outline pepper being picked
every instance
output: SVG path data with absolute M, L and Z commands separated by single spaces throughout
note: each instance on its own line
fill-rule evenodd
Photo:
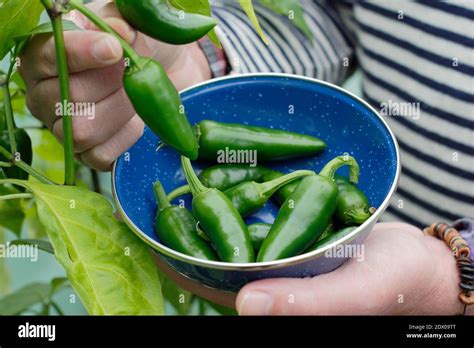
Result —
M 144 57 L 139 57 L 138 62 L 131 61 L 131 65 L 124 71 L 123 82 L 124 88 L 135 110 L 140 117 L 153 132 L 158 135 L 163 142 L 171 146 L 181 154 L 191 159 L 196 159 L 198 155 L 198 145 L 193 131 L 181 106 L 180 96 L 160 63 L 150 58 Z
M 167 75 L 165 70 L 159 62 L 151 58 L 139 56 L 131 46 L 126 42 L 101 18 L 79 0 L 68 0 L 68 5 L 79 11 L 100 29 L 114 36 L 120 43 L 123 49 L 125 61 L 127 65 L 123 77 L 123 86 L 126 93 L 137 114 L 154 133 L 160 137 L 161 141 L 169 145 L 183 155 L 195 160 L 198 155 L 198 145 L 193 130 L 188 121 L 178 92 Z M 130 5 L 140 6 L 143 1 L 129 1 Z
M 238 211 L 224 193 L 214 188 L 209 188 L 204 186 L 196 175 L 188 158 L 181 156 L 182 167 L 187 181 L 193 195 L 192 206 L 193 214 L 198 222 L 200 228 L 202 228 L 211 241 L 221 260 L 225 262 L 240 263 L 249 263 L 255 261 L 255 256 L 249 233 L 245 224 Z
M 307 176 L 301 180 L 295 190 L 283 204 L 257 256 L 257 262 L 272 261 L 287 258 L 300 254 L 319 238 L 330 222 L 336 207 L 338 188 L 334 180 L 335 171 L 343 166 L 348 165 L 350 170 L 350 180 L 357 183 L 359 175 L 359 166 L 353 157 L 345 155 L 337 157 L 327 163 L 318 175 Z

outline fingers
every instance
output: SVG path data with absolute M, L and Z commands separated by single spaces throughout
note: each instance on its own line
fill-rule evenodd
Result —
M 122 75 L 124 68 L 120 63 L 115 65 L 98 70 L 90 70 L 77 74 L 71 74 L 69 79 L 71 100 L 75 103 L 99 103 L 122 88 Z M 39 82 L 36 86 L 27 89 L 27 104 L 30 111 L 38 118 L 50 129 L 57 116 L 55 112 L 56 106 L 59 99 L 59 83 L 58 78 L 50 78 Z M 128 99 L 124 99 L 119 103 L 123 103 Z M 133 116 L 133 113 L 128 116 Z
M 111 35 L 106 33 L 89 30 L 84 31 L 69 31 L 64 33 L 65 47 L 67 54 L 69 70 L 70 73 L 76 73 L 87 70 L 103 68 L 117 63 L 121 61 L 123 53 L 121 45 L 117 39 Z M 20 71 L 27 81 L 33 81 L 32 82 L 57 76 L 56 57 L 54 39 L 50 36 L 41 35 L 34 38 L 27 47 L 22 57 L 22 64 Z M 115 18 L 111 18 L 106 21 L 128 42 L 135 40 L 135 33 L 128 24 L 122 20 Z
M 334 271 L 311 278 L 301 279 L 287 278 L 262 280 L 248 284 L 240 292 L 236 301 L 236 306 L 240 314 L 245 315 L 364 315 L 392 313 L 409 313 L 416 305 L 420 293 L 416 285 L 429 283 L 431 275 L 435 271 L 436 265 L 432 260 L 428 248 L 421 241 L 423 237 L 421 231 L 412 226 L 404 224 L 387 223 L 377 225 L 361 247 L 359 256 L 352 258 Z
M 375 302 L 367 301 L 367 294 L 360 280 L 341 277 L 342 272 L 337 271 L 312 278 L 284 278 L 263 280 L 248 284 L 240 291 L 236 301 L 236 307 L 240 315 L 330 315 L 371 314 L 378 313 L 379 307 Z
M 139 139 L 143 133 L 144 128 L 144 124 L 138 116 L 135 116 L 123 127 L 114 135 L 105 142 L 94 147 L 80 154 L 80 159 L 86 164 L 95 169 L 102 171 L 109 171 L 111 168 L 114 161 L 118 157 L 134 144 Z
M 124 89 L 119 89 L 110 96 L 96 104 L 91 104 L 92 110 L 86 110 L 91 114 L 83 115 L 73 115 L 74 143 L 75 152 L 79 153 L 84 152 L 104 142 L 122 129 L 132 118 L 136 114 L 131 104 L 129 103 Z M 59 139 L 63 139 L 63 120 L 59 117 L 54 123 L 52 129 L 53 134 Z M 137 140 L 134 139 L 132 144 Z

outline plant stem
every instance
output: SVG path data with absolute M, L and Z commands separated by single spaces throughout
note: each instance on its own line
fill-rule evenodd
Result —
M 124 51 L 124 55 L 132 61 L 136 65 L 140 65 L 140 57 L 130 45 L 122 38 L 104 21 L 92 11 L 83 4 L 81 0 L 70 0 L 69 5 L 73 8 L 77 10 L 87 17 L 90 21 L 103 31 L 112 35 L 120 42 Z
M 63 316 L 64 316 L 64 313 L 56 302 L 52 301 L 51 300 L 50 304 L 56 311 L 58 315 Z
M 44 184 L 57 185 L 57 183 L 55 183 L 39 172 L 37 171 L 26 163 L 21 160 L 17 160 L 19 161 L 15 161 L 15 165 L 29 174 L 34 177 L 39 181 Z M 0 146 L 0 154 L 8 158 L 9 158 L 13 155 L 11 153 L 7 151 L 4 147 Z
M 11 97 L 9 87 L 9 82 L 13 66 L 13 62 L 11 62 L 9 70 L 7 75 L 2 78 L 3 82 L 2 84 L 2 88 L 4 100 L 5 120 L 6 126 L 8 131 L 10 146 L 10 150 L 13 154 L 17 154 L 17 147 L 16 140 L 14 135 L 15 125 L 13 117 L 13 110 L 11 101 Z
M 60 87 L 60 102 L 64 105 L 63 109 L 64 115 L 62 115 L 64 140 L 63 138 L 64 148 L 65 170 L 65 185 L 74 185 L 75 179 L 74 145 L 73 138 L 73 120 L 70 114 L 67 106 L 70 102 L 70 92 L 68 66 L 65 48 L 63 29 L 62 15 L 60 14 L 53 15 L 52 12 L 48 11 L 53 28 L 55 44 L 56 56 Z
M 0 196 L 0 201 L 4 201 L 16 199 L 30 199 L 34 197 L 31 193 L 20 193 L 16 194 L 12 194 L 8 195 Z
M 0 161 L 0 167 L 11 167 L 14 165 L 10 162 L 6 162 Z

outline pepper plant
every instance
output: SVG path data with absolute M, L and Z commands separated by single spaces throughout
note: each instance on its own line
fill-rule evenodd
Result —
M 139 116 L 169 145 L 188 157 L 197 157 L 197 148 L 195 143 L 179 143 L 167 136 L 168 119 L 178 115 L 183 139 L 188 142 L 193 139 L 191 129 L 184 114 L 179 115 L 179 96 L 159 63 L 140 56 L 80 0 L 0 0 L 0 59 L 8 68 L 0 74 L 1 99 L 0 110 L 0 235 L 6 230 L 14 232 L 18 238 L 15 244 L 35 244 L 44 252 L 51 252 L 64 269 L 68 279 L 55 280 L 50 284 L 32 284 L 0 300 L 0 314 L 21 314 L 36 303 L 43 303 L 39 314 L 49 314 L 50 307 L 63 314 L 51 296 L 66 283 L 72 286 L 90 315 L 155 315 L 165 313 L 162 291 L 168 294 L 180 314 L 186 314 L 192 295 L 177 288 L 157 270 L 148 247 L 135 236 L 126 225 L 115 217 L 113 207 L 97 186 L 96 173 L 92 172 L 94 191 L 87 187 L 80 178 L 81 167 L 74 158 L 73 128 L 72 115 L 68 107 L 62 109 L 63 139 L 63 172 L 58 175 L 52 162 L 40 168 L 35 165 L 34 156 L 43 156 L 41 147 L 51 135 L 41 138 L 39 146 L 33 146 L 30 136 L 35 133 L 17 127 L 18 114 L 26 113 L 24 84 L 16 70 L 21 64 L 20 56 L 32 37 L 39 34 L 54 36 L 60 96 L 59 104 L 66 105 L 72 103 L 70 91 L 68 66 L 64 38 L 64 30 L 82 30 L 62 17 L 72 10 L 79 10 L 100 29 L 117 37 L 123 46 L 125 61 L 128 65 L 124 78 L 124 87 Z M 221 46 L 213 29 L 215 21 L 210 18 L 211 8 L 208 0 L 171 0 L 160 2 L 160 11 L 169 11 L 171 16 L 184 12 L 205 18 L 205 25 L 184 40 L 193 41 L 206 34 L 216 45 Z M 309 36 L 298 0 L 283 1 L 278 6 L 269 1 L 261 0 L 262 4 L 282 14 L 292 15 L 296 26 Z M 136 94 L 137 86 L 144 87 L 142 78 L 153 70 L 161 85 L 169 91 L 165 98 L 153 94 L 152 89 L 143 88 L 144 94 Z M 238 0 L 263 40 L 267 41 L 258 22 L 251 0 Z M 28 228 L 42 230 L 48 241 L 21 237 L 21 227 L 28 222 Z M 164 111 L 164 118 L 156 122 L 142 106 L 147 99 L 153 101 L 155 107 Z M 176 303 L 177 291 L 190 300 Z M 117 1 L 117 5 L 133 6 L 137 1 Z M 38 25 L 44 12 L 49 16 L 49 22 Z M 229 312 L 214 306 L 216 312 L 229 314 Z M 203 312 L 201 306 L 211 306 L 201 301 L 199 314 Z M 36 124 L 35 129 L 47 132 Z M 1 274 L 3 283 L 8 278 Z M 170 36 L 158 37 L 165 40 Z M 32 291 L 33 287 L 42 291 Z M 157 81 L 148 81 L 151 85 Z

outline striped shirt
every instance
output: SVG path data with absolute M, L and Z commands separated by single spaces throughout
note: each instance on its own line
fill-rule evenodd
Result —
M 291 22 L 289 18 L 279 15 L 256 3 L 255 8 L 265 34 L 272 41 L 268 47 L 264 44 L 247 19 L 237 1 L 222 0 L 214 4 L 214 15 L 219 21 L 218 35 L 223 45 L 226 58 L 213 62 L 215 76 L 230 73 L 279 72 L 303 75 L 341 85 L 355 67 L 362 69 L 362 97 L 381 110 L 382 115 L 396 135 L 399 142 L 403 167 L 399 187 L 388 209 L 382 217 L 382 221 L 406 221 L 419 227 L 437 221 L 451 222 L 461 217 L 474 217 L 474 1 L 440 1 L 426 0 L 412 1 L 390 0 L 381 1 L 303 0 L 305 18 L 315 38 L 309 41 Z M 212 58 L 212 51 L 208 46 L 205 52 Z

